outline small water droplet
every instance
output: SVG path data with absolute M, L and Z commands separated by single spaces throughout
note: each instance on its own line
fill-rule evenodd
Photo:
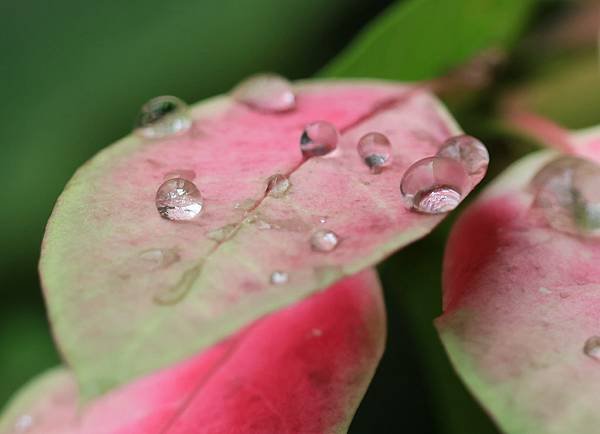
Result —
M 328 221 L 328 217 L 326 216 L 320 216 L 318 219 L 318 220 L 320 224 L 324 224 Z
M 489 162 L 489 154 L 486 147 L 477 139 L 468 135 L 459 135 L 447 139 L 438 150 L 437 155 L 440 156 L 453 159 L 462 163 L 469 175 L 482 179 L 487 170 Z
M 233 91 L 233 97 L 238 101 L 258 110 L 270 112 L 281 112 L 290 110 L 296 107 L 296 98 L 290 82 L 286 79 L 276 74 L 267 73 L 252 76 L 240 83 Z
M 163 177 L 164 180 L 167 180 L 177 178 L 181 178 L 186 179 L 192 181 L 195 179 L 196 175 L 195 171 L 190 169 L 176 169 L 165 173 Z
M 325 155 L 335 150 L 338 142 L 338 132 L 334 125 L 325 121 L 318 121 L 306 125 L 300 139 L 300 146 L 302 154 L 306 158 Z
M 172 135 L 180 133 L 189 129 L 192 123 L 187 104 L 181 100 L 173 96 L 159 96 L 148 101 L 142 108 L 138 116 L 135 127 L 137 133 L 146 138 L 153 139 L 163 138 Z
M 200 214 L 203 208 L 203 198 L 194 183 L 182 178 L 175 178 L 166 181 L 160 186 L 156 194 L 156 206 L 160 216 L 166 219 L 174 221 L 184 221 L 193 219 Z
M 586 340 L 583 350 L 584 354 L 596 360 L 600 361 L 600 336 L 592 336 Z
M 270 177 L 269 177 L 267 181 L 266 194 L 272 197 L 279 198 L 283 197 L 289 189 L 291 185 L 289 179 L 286 175 L 280 174 L 276 174 Z
M 180 258 L 179 254 L 173 249 L 149 249 L 140 253 L 139 257 L 148 268 L 153 270 L 155 269 L 164 268 L 178 261 Z
M 15 429 L 17 433 L 24 433 L 28 431 L 33 425 L 34 420 L 32 416 L 28 414 L 22 414 L 17 420 L 15 424 Z
M 338 246 L 339 242 L 339 238 L 336 233 L 332 231 L 323 229 L 325 230 L 319 230 L 313 233 L 310 240 L 310 243 L 313 250 L 319 252 L 330 252 L 334 250 Z
M 236 224 L 228 224 L 221 227 L 210 231 L 206 234 L 208 238 L 214 241 L 221 242 L 228 239 L 235 230 L 237 226 Z
M 373 132 L 365 135 L 360 139 L 357 148 L 359 155 L 370 169 L 372 173 L 380 173 L 382 169 L 390 165 L 392 161 L 391 144 L 388 138 L 383 134 L 377 132 Z
M 462 164 L 453 159 L 435 156 L 425 158 L 416 162 L 407 169 L 403 176 L 400 187 L 406 206 L 413 210 L 428 214 L 436 214 L 448 212 L 456 208 L 462 199 L 464 191 L 468 188 L 469 182 L 468 174 Z
M 287 283 L 289 278 L 288 273 L 281 271 L 275 271 L 270 275 L 270 280 L 271 284 L 273 284 L 278 285 Z
M 600 235 L 600 188 L 600 167 L 590 161 L 574 157 L 561 157 L 552 161 L 542 168 L 530 182 L 535 195 L 533 209 L 541 212 L 550 226 L 560 231 L 572 234 L 594 235 Z

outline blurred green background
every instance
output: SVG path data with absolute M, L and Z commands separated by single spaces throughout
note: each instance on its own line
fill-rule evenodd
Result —
M 487 48 L 501 48 L 505 61 L 487 86 L 473 86 L 472 78 L 462 78 L 442 94 L 465 130 L 484 139 L 493 155 L 490 178 L 532 146 L 499 120 L 500 108 L 518 104 L 575 128 L 600 123 L 600 79 L 597 49 L 600 2 L 547 0 L 259 0 L 183 1 L 131 0 L 127 2 L 70 0 L 13 2 L 0 0 L 0 88 L 3 102 L 0 106 L 0 200 L 7 208 L 0 214 L 1 272 L 0 337 L 0 407 L 31 376 L 59 362 L 47 325 L 36 269 L 43 229 L 56 198 L 75 169 L 100 149 L 128 132 L 140 104 L 154 95 L 173 94 L 191 102 L 226 91 L 251 72 L 272 70 L 294 79 L 314 76 L 363 76 L 417 80 L 444 75 Z M 441 313 L 440 278 L 444 242 L 452 222 L 450 218 L 429 237 L 401 251 L 380 266 L 387 302 L 389 321 L 388 348 L 376 376 L 353 423 L 352 433 L 496 433 L 495 427 L 455 376 L 432 326 L 432 320 Z

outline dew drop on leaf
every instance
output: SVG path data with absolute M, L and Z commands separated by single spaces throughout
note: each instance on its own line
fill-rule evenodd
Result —
M 391 143 L 386 135 L 376 132 L 372 132 L 365 135 L 359 140 L 357 148 L 358 154 L 373 174 L 374 173 L 380 173 L 382 169 L 390 165 L 392 161 Z
M 168 220 L 177 221 L 185 221 L 193 219 L 200 214 L 204 206 L 201 194 L 194 183 L 182 178 L 175 178 L 166 181 L 160 186 L 156 194 L 156 206 L 160 216 Z
M 600 336 L 592 336 L 586 340 L 583 350 L 584 354 L 596 360 L 600 361 Z
M 595 235 L 600 235 L 600 173 L 600 167 L 590 161 L 570 156 L 566 156 L 555 159 L 542 168 L 531 181 L 531 186 L 535 195 L 533 203 L 533 209 L 541 212 L 550 226 L 560 231 L 572 234 Z
M 142 108 L 138 116 L 135 127 L 136 132 L 143 137 L 151 139 L 157 139 L 180 133 L 189 129 L 192 123 L 187 104 L 181 100 L 173 96 L 159 96 L 148 101 Z
M 468 175 L 462 164 L 450 158 L 436 156 L 425 158 L 416 162 L 407 169 L 402 178 L 400 189 L 406 205 L 409 209 L 428 214 L 438 214 L 448 212 L 456 208 L 463 198 L 463 192 L 467 190 L 469 185 Z
M 269 177 L 267 181 L 266 194 L 272 197 L 279 198 L 283 197 L 289 189 L 291 185 L 289 179 L 286 175 L 280 174 L 276 174 L 270 177 Z
M 330 252 L 336 249 L 339 243 L 339 238 L 336 233 L 330 230 L 318 230 L 312 234 L 310 241 L 311 247 L 314 251 L 321 252 Z
M 292 110 L 296 104 L 296 98 L 291 83 L 285 78 L 275 74 L 266 73 L 252 76 L 241 82 L 233 91 L 233 95 L 234 99 L 255 109 L 268 112 L 280 112 Z
M 468 135 L 459 135 L 447 139 L 438 150 L 437 155 L 453 159 L 462 163 L 470 176 L 483 177 L 487 170 L 489 162 L 489 154 L 486 147 L 477 139 Z
M 288 273 L 281 271 L 275 271 L 271 274 L 270 279 L 270 283 L 275 285 L 279 285 L 287 283 L 289 278 Z
M 300 139 L 300 148 L 302 153 L 305 158 L 309 158 L 317 156 L 322 156 L 328 154 L 336 149 L 339 137 L 336 127 L 330 123 L 325 121 L 318 121 L 306 125 Z

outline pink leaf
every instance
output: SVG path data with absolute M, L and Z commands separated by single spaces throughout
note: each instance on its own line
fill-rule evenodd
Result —
M 46 231 L 40 268 L 54 334 L 68 364 L 72 367 L 85 395 L 89 397 L 197 353 L 263 315 L 297 300 L 344 277 L 374 264 L 397 249 L 428 233 L 444 216 L 420 214 L 407 209 L 402 200 L 399 185 L 406 168 L 419 159 L 434 155 L 443 141 L 461 131 L 435 97 L 418 87 L 378 82 L 309 82 L 295 86 L 296 107 L 275 113 L 254 108 L 261 100 L 241 88 L 237 90 L 253 100 L 250 107 L 223 95 L 193 107 L 191 114 L 193 125 L 186 133 L 149 141 L 131 135 L 103 151 L 78 171 L 59 199 Z M 161 218 L 154 202 L 159 184 L 175 173 L 192 179 L 203 198 L 201 215 L 191 220 L 174 222 Z M 315 121 L 328 121 L 340 131 L 338 150 L 328 155 L 303 160 L 299 145 L 304 126 Z M 392 145 L 393 162 L 380 173 L 372 173 L 356 151 L 360 137 L 374 131 L 386 134 Z M 280 93 L 286 84 L 277 81 L 278 106 L 294 103 L 294 99 Z M 310 134 L 329 131 L 326 142 L 336 139 L 329 129 L 311 128 Z M 201 204 L 196 200 L 189 209 L 197 213 Z M 278 186 L 272 195 L 265 191 L 274 182 Z M 464 197 L 480 177 L 465 186 Z M 287 176 L 290 186 L 277 184 Z M 255 82 L 268 87 L 268 80 Z
M 374 270 L 367 270 L 339 282 L 329 289 L 293 306 L 266 317 L 219 344 L 188 360 L 112 391 L 80 409 L 75 378 L 65 369 L 54 370 L 29 385 L 11 404 L 0 421 L 0 433 L 25 432 L 29 434 L 215 434 L 236 433 L 252 434 L 339 433 L 346 432 L 354 412 L 373 374 L 382 352 L 385 338 L 385 314 L 380 287 Z
M 582 203 L 581 198 L 598 187 L 600 168 L 584 160 L 562 157 L 556 152 L 546 151 L 530 155 L 512 166 L 460 217 L 451 234 L 445 255 L 443 279 L 444 289 L 444 313 L 436 323 L 447 351 L 460 375 L 506 433 L 549 434 L 592 434 L 597 432 L 600 422 L 598 385 L 600 381 L 600 339 L 594 338 L 600 334 L 600 243 L 597 236 L 586 227 L 579 228 L 582 219 L 589 218 L 597 225 L 598 200 Z M 596 158 L 600 157 L 591 135 L 579 145 L 569 134 L 571 152 Z M 573 199 L 578 205 L 571 207 Z

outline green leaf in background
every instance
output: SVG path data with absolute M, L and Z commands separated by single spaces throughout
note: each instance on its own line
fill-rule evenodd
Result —
M 322 71 L 322 75 L 336 77 L 373 77 L 391 79 L 414 80 L 430 79 L 444 74 L 451 68 L 465 61 L 482 50 L 492 47 L 506 47 L 513 42 L 538 0 L 412 0 L 398 3 L 371 24 L 347 49 Z

